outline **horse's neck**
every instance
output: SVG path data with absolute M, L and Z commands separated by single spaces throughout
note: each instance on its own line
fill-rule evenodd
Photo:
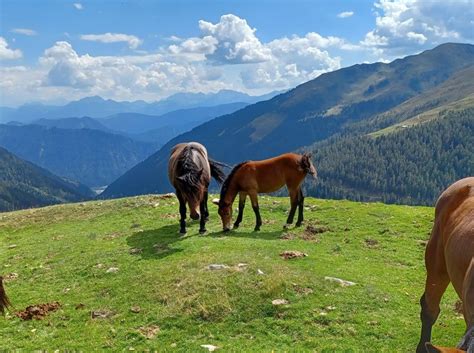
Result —
M 228 204 L 232 205 L 237 195 L 238 191 L 234 181 L 232 179 L 227 190 L 225 197 L 224 195 L 224 201 L 227 205 Z

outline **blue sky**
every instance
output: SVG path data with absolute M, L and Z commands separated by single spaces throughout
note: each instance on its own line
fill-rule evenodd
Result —
M 419 52 L 445 42 L 472 42 L 474 29 L 474 2 L 470 0 L 443 1 L 407 0 L 257 1 L 214 0 L 164 1 L 19 1 L 1 0 L 0 45 L 1 105 L 13 106 L 29 102 L 62 102 L 96 94 L 118 100 L 156 100 L 177 92 L 209 92 L 221 89 L 233 89 L 255 94 L 294 87 L 323 73 L 356 63 L 392 60 L 398 57 Z

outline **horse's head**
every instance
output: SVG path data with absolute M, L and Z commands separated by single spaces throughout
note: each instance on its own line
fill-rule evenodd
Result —
M 301 160 L 300 165 L 304 172 L 308 173 L 316 179 L 317 179 L 317 173 L 316 169 L 313 164 L 311 158 L 311 154 L 309 153 L 304 153 L 301 158 Z
M 215 199 L 211 201 L 218 206 L 218 213 L 221 219 L 223 226 L 223 231 L 225 232 L 230 231 L 231 227 L 232 219 L 232 204 L 225 203 L 223 200 Z

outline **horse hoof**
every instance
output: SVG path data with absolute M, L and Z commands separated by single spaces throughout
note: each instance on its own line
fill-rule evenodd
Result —
M 179 233 L 184 235 L 185 234 L 188 232 L 184 229 L 181 229 L 179 232 Z
M 260 231 L 260 227 L 256 227 L 255 226 L 254 231 Z
M 289 229 L 291 225 L 291 224 L 288 223 L 284 225 L 283 228 L 284 229 Z
M 294 225 L 297 227 L 300 227 L 302 224 L 302 222 L 298 222 Z
M 231 231 L 230 230 L 229 228 L 225 228 L 224 230 L 223 228 L 223 233 L 227 233 Z
M 199 232 L 199 234 L 203 234 L 207 232 L 207 230 L 205 229 L 200 229 Z
M 233 229 L 238 229 L 239 228 L 239 224 L 234 224 L 233 227 Z

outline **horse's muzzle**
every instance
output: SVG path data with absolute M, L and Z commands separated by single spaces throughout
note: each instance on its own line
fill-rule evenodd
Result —
M 198 220 L 200 217 L 200 216 L 197 212 L 196 214 L 192 214 L 191 213 L 190 218 L 194 220 Z

